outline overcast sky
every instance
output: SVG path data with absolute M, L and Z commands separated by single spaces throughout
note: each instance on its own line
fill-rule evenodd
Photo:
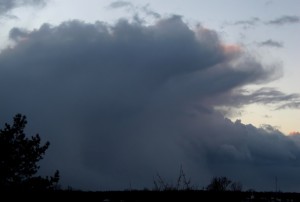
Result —
M 49 140 L 51 144 L 41 165 L 41 174 L 48 174 L 59 168 L 61 172 L 61 182 L 64 187 L 69 186 L 86 190 L 97 190 L 153 187 L 153 178 L 158 173 L 170 182 L 175 181 L 181 165 L 194 184 L 205 187 L 213 176 L 226 176 L 233 180 L 242 182 L 245 189 L 251 188 L 267 191 L 274 190 L 276 176 L 281 191 L 299 191 L 300 170 L 300 118 L 299 61 L 299 48 L 300 18 L 298 10 L 300 2 L 295 0 L 242 1 L 236 0 L 224 1 L 168 0 L 164 1 L 48 0 L 0 0 L 0 95 L 0 123 L 9 122 L 16 113 L 26 114 L 29 122 L 27 132 L 32 135 L 38 132 L 44 141 Z

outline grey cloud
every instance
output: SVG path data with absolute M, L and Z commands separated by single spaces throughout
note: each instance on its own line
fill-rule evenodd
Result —
M 26 38 L 28 35 L 28 31 L 24 29 L 16 28 L 14 28 L 10 30 L 9 34 L 9 38 L 12 40 L 17 41 L 23 38 Z
M 39 132 L 43 140 L 50 140 L 51 146 L 46 157 L 41 163 L 41 173 L 48 173 L 57 169 L 61 171 L 62 185 L 85 189 L 124 189 L 129 187 L 136 188 L 153 187 L 153 177 L 158 171 L 168 182 L 175 179 L 181 164 L 188 176 L 201 186 L 207 185 L 212 176 L 224 175 L 232 179 L 240 180 L 246 188 L 254 188 L 258 190 L 271 190 L 270 181 L 276 176 L 281 179 L 282 186 L 288 191 L 299 190 L 299 178 L 300 154 L 299 143 L 271 127 L 258 128 L 226 119 L 213 108 L 218 105 L 230 106 L 230 97 L 235 96 L 243 103 L 250 103 L 236 92 L 249 84 L 261 84 L 278 78 L 278 70 L 274 68 L 267 68 L 235 46 L 228 46 L 222 43 L 216 32 L 200 26 L 192 30 L 179 16 L 173 16 L 148 26 L 136 22 L 130 23 L 124 19 L 113 25 L 99 22 L 92 24 L 75 21 L 65 22 L 58 26 L 44 25 L 33 31 L 26 31 L 15 28 L 10 32 L 10 38 L 16 42 L 16 46 L 2 51 L 0 55 L 0 76 L 1 112 L 0 123 L 7 122 L 14 114 L 19 112 L 27 115 L 29 122 L 27 133 L 32 134 Z M 261 90 L 251 97 L 251 102 L 264 102 L 271 97 L 267 94 L 278 94 L 272 102 L 291 99 L 296 96 L 284 96 L 276 91 Z
M 118 8 L 131 7 L 133 6 L 130 2 L 126 1 L 116 1 L 112 2 L 109 6 L 109 8 L 117 9 Z
M 2 15 L 10 11 L 15 8 L 22 6 L 31 5 L 45 5 L 47 1 L 48 0 L 0 0 L 0 15 Z
M 283 16 L 274 20 L 271 20 L 267 22 L 267 24 L 274 25 L 281 25 L 290 24 L 299 23 L 300 21 L 300 17 L 295 15 L 286 15 L 284 16 Z
M 271 39 L 268 39 L 268 40 L 258 43 L 259 46 L 263 46 L 272 47 L 281 48 L 283 47 L 283 43 L 281 42 L 275 41 Z

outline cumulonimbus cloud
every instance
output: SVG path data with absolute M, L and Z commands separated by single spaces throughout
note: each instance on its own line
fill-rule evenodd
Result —
M 276 79 L 280 75 L 276 67 L 267 68 L 236 45 L 223 44 L 216 32 L 201 26 L 191 28 L 178 16 L 172 16 L 147 26 L 138 22 L 130 23 L 124 19 L 114 25 L 98 22 L 91 24 L 78 21 L 65 22 L 58 26 L 44 25 L 37 30 L 27 31 L 16 28 L 12 30 L 10 36 L 16 45 L 3 50 L 0 55 L 0 65 L 1 123 L 5 122 L 16 113 L 25 113 L 29 120 L 28 133 L 39 132 L 43 140 L 48 140 L 52 143 L 47 156 L 43 161 L 41 168 L 48 172 L 57 168 L 61 171 L 63 185 L 86 189 L 116 189 L 152 187 L 153 177 L 158 172 L 168 180 L 175 179 L 181 164 L 187 174 L 200 186 L 205 186 L 212 176 L 224 175 L 234 180 L 240 180 L 246 187 L 269 191 L 271 182 L 276 175 L 286 190 L 299 190 L 299 182 L 300 151 L 298 142 L 271 127 L 257 128 L 251 125 L 246 125 L 239 121 L 233 122 L 223 117 L 214 107 L 218 105 L 230 105 L 230 96 L 239 97 L 236 107 L 250 102 L 238 91 L 248 84 L 261 84 Z M 252 93 L 251 102 L 263 102 L 268 99 L 280 102 L 289 98 L 270 90 L 268 96 L 266 91 Z M 258 185 L 256 179 L 260 179 Z

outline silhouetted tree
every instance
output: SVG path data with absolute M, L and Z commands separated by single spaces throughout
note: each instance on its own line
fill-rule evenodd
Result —
M 178 176 L 176 184 L 168 183 L 157 173 L 157 179 L 154 179 L 154 190 L 159 191 L 173 191 L 186 190 L 184 191 L 196 189 L 196 187 L 195 185 L 191 185 L 191 179 L 186 177 L 186 175 L 183 170 L 182 165 L 180 168 L 179 176 Z
M 233 182 L 234 183 L 231 183 L 230 187 L 232 192 L 233 191 L 237 191 L 235 192 L 239 191 L 238 192 L 242 191 L 243 187 L 241 183 L 239 182 Z
M 229 178 L 223 177 L 214 177 L 211 181 L 211 183 L 207 186 L 207 190 L 210 191 L 224 191 L 228 190 L 228 186 L 231 184 L 231 180 L 227 179 Z
M 43 156 L 51 143 L 47 142 L 43 145 L 41 145 L 41 140 L 38 134 L 29 138 L 25 136 L 24 129 L 27 123 L 26 116 L 19 114 L 15 115 L 13 125 L 10 125 L 6 123 L 4 129 L 0 129 L 0 186 L 1 190 L 37 190 L 44 190 L 55 189 L 59 180 L 59 173 L 57 170 L 54 175 L 50 177 L 35 176 L 37 172 L 40 167 L 36 163 L 43 158 Z

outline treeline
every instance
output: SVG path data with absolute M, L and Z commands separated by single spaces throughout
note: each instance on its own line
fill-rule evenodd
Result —
M 300 201 L 300 194 L 296 193 L 264 192 L 256 192 L 252 190 L 244 191 L 241 183 L 233 181 L 225 177 L 213 177 L 211 181 L 207 186 L 200 189 L 196 185 L 192 184 L 191 179 L 187 177 L 181 165 L 179 175 L 174 183 L 170 183 L 157 173 L 153 181 L 154 185 L 153 189 L 116 191 L 104 192 L 92 192 L 75 190 L 70 187 L 63 189 L 59 186 L 60 175 L 58 170 L 51 176 L 41 176 L 37 175 L 39 168 L 38 163 L 43 157 L 50 144 L 49 142 L 42 144 L 39 134 L 29 137 L 24 133 L 24 129 L 27 123 L 26 116 L 18 114 L 13 118 L 13 124 L 5 124 L 3 129 L 0 129 L 0 193 L 7 193 L 20 191 L 30 193 L 35 192 L 52 193 L 57 193 L 75 196 L 87 196 L 97 197 L 97 200 L 109 202 L 112 201 L 177 201 L 265 201 Z M 19 195 L 10 195 L 13 197 Z

